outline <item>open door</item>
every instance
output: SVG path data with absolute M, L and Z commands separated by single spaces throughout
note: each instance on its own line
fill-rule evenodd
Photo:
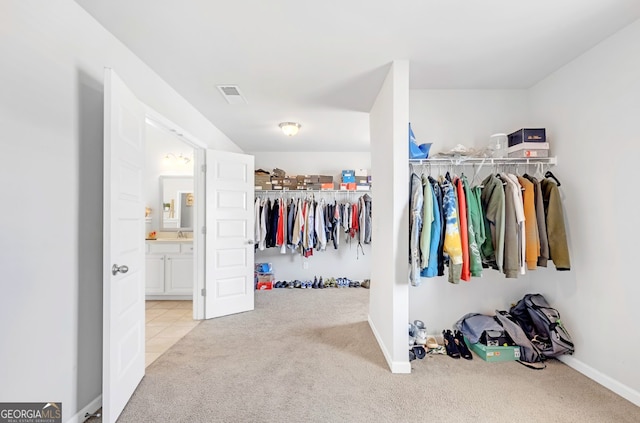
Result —
M 144 163 L 145 108 L 111 69 L 105 69 L 104 115 L 104 235 L 103 254 L 104 258 L 103 295 L 103 374 L 102 407 L 103 421 L 109 423 L 115 422 L 144 375 L 145 363 L 145 344 L 144 203 L 142 189 L 142 179 Z
M 253 200 L 254 192 L 254 157 L 244 154 L 207 150 L 206 193 L 206 233 L 205 318 L 213 318 L 246 311 L 254 310 L 254 242 L 253 238 L 254 212 Z

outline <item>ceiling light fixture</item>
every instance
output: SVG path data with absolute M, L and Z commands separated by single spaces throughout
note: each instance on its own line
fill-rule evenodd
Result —
M 181 153 L 180 154 L 176 156 L 175 154 L 171 153 L 167 153 L 164 157 L 164 159 L 165 163 L 169 163 L 173 161 L 177 161 L 179 163 L 187 165 L 191 160 L 191 158 L 186 156 Z
M 289 136 L 293 136 L 297 134 L 298 133 L 301 126 L 299 123 L 295 122 L 281 122 L 279 125 L 285 135 Z

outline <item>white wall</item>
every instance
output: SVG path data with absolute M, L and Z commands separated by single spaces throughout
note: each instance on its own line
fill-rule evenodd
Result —
M 409 373 L 411 369 L 408 359 L 407 336 L 408 306 L 408 184 L 401 181 L 407 180 L 408 168 L 409 72 L 409 63 L 405 61 L 394 61 L 370 112 L 371 153 L 373 183 L 378 203 L 383 203 L 384 207 L 377 207 L 373 216 L 373 237 L 376 241 L 373 245 L 373 256 L 369 316 L 369 322 L 390 368 L 393 373 Z
M 640 157 L 640 133 L 638 129 L 640 110 L 640 56 L 637 49 L 640 44 L 640 21 L 636 21 L 534 86 L 530 91 L 533 116 L 553 129 L 554 147 L 560 162 L 556 174 L 562 183 L 571 257 L 572 271 L 565 273 L 550 272 L 535 275 L 532 286 L 561 311 L 562 317 L 576 344 L 576 354 L 564 361 L 640 406 L 640 371 L 636 361 L 640 345 L 638 326 L 640 319 L 640 286 L 635 275 L 635 264 L 638 259 L 637 247 L 640 231 L 636 223 L 637 209 L 636 187 L 638 179 L 637 164 Z
M 371 244 L 363 244 L 364 256 L 357 246 L 357 241 L 346 242 L 343 234 L 337 251 L 330 242 L 325 251 L 314 251 L 314 255 L 306 259 L 298 253 L 281 254 L 279 248 L 268 248 L 263 251 L 255 250 L 255 262 L 272 262 L 275 280 L 313 280 L 314 276 L 333 277 L 344 277 L 360 281 L 371 278 Z M 289 175 L 319 174 L 334 176 L 334 182 L 340 182 L 342 169 L 371 169 L 371 156 L 369 152 L 251 152 L 255 157 L 255 168 L 272 172 L 274 168 L 282 169 Z M 355 192 L 348 194 L 319 192 L 314 195 L 319 199 L 324 197 L 327 201 L 354 202 L 366 192 Z M 369 192 L 373 199 L 372 208 L 376 208 L 375 192 Z M 302 268 L 305 261 L 308 269 Z
M 496 133 L 509 133 L 532 124 L 528 116 L 528 95 L 526 90 L 410 90 L 410 116 L 414 132 L 418 141 L 434 142 L 431 152 L 447 151 L 459 143 L 478 150 L 489 145 L 489 135 Z M 422 278 L 422 286 L 410 288 L 410 320 L 420 319 L 425 322 L 429 333 L 438 334 L 444 329 L 450 329 L 460 317 L 471 312 L 494 314 L 496 309 L 508 309 L 510 304 L 522 297 L 529 290 L 529 273 L 516 279 L 507 279 L 496 270 L 485 269 L 481 278 L 471 278 L 470 282 L 462 281 L 458 284 L 452 284 L 447 281 L 448 268 L 445 267 L 445 276 L 432 278 Z M 471 182 L 475 169 L 471 167 L 432 166 L 417 169 L 435 177 L 448 171 L 458 174 L 465 173 Z M 494 169 L 487 165 L 480 169 L 475 182 L 480 183 L 485 176 Z
M 469 147 L 480 148 L 488 146 L 490 135 L 497 133 L 510 133 L 523 127 L 527 121 L 528 113 L 527 90 L 410 90 L 410 116 L 412 128 L 418 142 L 433 142 L 430 154 L 447 151 L 459 144 Z
M 0 125 L 4 133 L 0 144 L 2 196 L 20 207 L 4 207 L 1 212 L 0 263 L 2 274 L 0 281 L 0 364 L 0 401 L 62 401 L 64 421 L 74 421 L 86 411 L 96 411 L 101 393 L 102 341 L 102 228 L 103 70 L 105 66 L 113 68 L 144 102 L 213 148 L 236 151 L 240 150 L 189 104 L 72 0 L 4 0 L 0 7 L 0 80 L 2 84 L 0 99 Z

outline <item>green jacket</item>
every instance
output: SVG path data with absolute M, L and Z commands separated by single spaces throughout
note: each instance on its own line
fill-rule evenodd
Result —
M 567 240 L 562 204 L 558 187 L 556 183 L 550 178 L 546 178 L 540 182 L 543 198 L 549 249 L 549 257 L 553 262 L 557 270 L 570 270 L 570 259 Z

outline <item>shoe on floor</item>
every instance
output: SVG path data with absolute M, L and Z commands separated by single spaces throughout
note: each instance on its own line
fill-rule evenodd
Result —
M 455 359 L 459 359 L 461 355 L 458 349 L 453 335 L 450 330 L 443 330 L 442 335 L 443 333 L 444 342 L 447 353 L 449 356 Z
M 430 349 L 434 349 L 439 347 L 439 345 L 435 336 L 429 335 L 428 334 L 426 341 L 426 347 Z
M 368 289 L 370 288 L 370 281 L 369 279 L 366 279 L 361 283 L 361 287 Z
M 463 334 L 459 331 L 455 329 L 454 335 L 454 339 L 456 343 L 456 345 L 462 357 L 468 360 L 474 359 L 473 358 L 473 356 L 471 352 L 467 346 L 464 340 Z
M 415 355 L 418 359 L 422 359 L 426 356 L 426 352 L 425 348 L 419 345 L 417 345 L 412 348 L 412 349 Z

